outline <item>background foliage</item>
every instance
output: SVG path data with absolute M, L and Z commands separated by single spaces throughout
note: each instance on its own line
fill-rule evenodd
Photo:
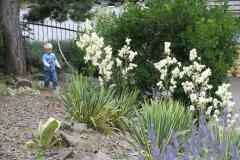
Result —
M 229 11 L 227 11 L 227 5 L 224 5 L 213 8 L 207 8 L 207 0 L 173 0 L 169 1 L 163 0 L 152 0 L 148 5 L 149 8 L 143 10 L 133 4 L 128 4 L 126 10 L 122 15 L 113 17 L 109 23 L 112 23 L 116 25 L 101 25 L 101 23 L 97 24 L 97 30 L 105 39 L 108 43 L 112 45 L 115 53 L 123 46 L 125 38 L 128 37 L 132 39 L 132 48 L 140 53 L 136 60 L 138 67 L 135 74 L 136 83 L 136 87 L 140 88 L 143 90 L 148 90 L 156 84 L 158 77 L 152 63 L 157 61 L 162 57 L 164 42 L 167 41 L 172 42 L 172 51 L 178 60 L 187 64 L 189 52 L 192 48 L 196 48 L 201 58 L 203 64 L 212 69 L 212 77 L 210 82 L 215 87 L 227 79 L 227 70 L 232 65 L 237 55 L 235 37 L 237 32 L 239 32 L 239 20 Z
M 76 0 L 37 0 L 37 4 L 33 5 L 32 8 L 26 18 L 31 21 L 41 21 L 48 17 L 52 18 L 58 21 L 64 21 L 68 19 L 68 15 L 72 20 L 77 21 L 82 20 L 89 16 L 89 14 L 87 13 L 95 2 L 95 0 L 80 0 L 82 1 Z

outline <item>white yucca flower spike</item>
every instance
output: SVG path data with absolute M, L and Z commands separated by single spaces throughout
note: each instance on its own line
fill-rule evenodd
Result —
M 171 51 L 170 49 L 171 43 L 169 42 L 164 42 L 164 53 L 168 55 L 170 55 Z
M 197 57 L 197 52 L 195 48 L 190 51 L 190 56 L 189 57 L 190 61 L 194 61 Z

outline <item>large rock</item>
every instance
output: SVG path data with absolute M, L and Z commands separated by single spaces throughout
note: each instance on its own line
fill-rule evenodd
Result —
M 61 133 L 60 136 L 62 139 L 63 146 L 64 145 L 67 147 L 73 146 L 74 147 L 78 145 L 79 144 L 79 140 L 76 138 L 72 136 L 65 133 Z
M 30 87 L 31 88 L 32 87 L 32 83 L 30 81 L 26 80 L 21 80 L 17 82 L 17 86 L 18 88 L 23 87 Z
M 86 124 L 82 123 L 74 123 L 73 127 L 73 131 L 81 133 L 86 133 L 88 131 L 87 126 Z

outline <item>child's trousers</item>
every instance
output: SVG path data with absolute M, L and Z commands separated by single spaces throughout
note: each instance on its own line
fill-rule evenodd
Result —
M 53 86 L 53 90 L 56 90 L 58 86 L 57 75 L 57 74 L 56 70 L 50 71 L 52 70 L 44 70 L 44 87 L 48 88 L 46 87 L 48 87 L 50 82 L 52 82 Z

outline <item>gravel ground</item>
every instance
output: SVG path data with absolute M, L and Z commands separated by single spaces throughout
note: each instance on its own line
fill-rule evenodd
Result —
M 30 128 L 36 129 L 40 120 L 47 120 L 50 116 L 60 120 L 64 119 L 63 110 L 60 103 L 56 100 L 55 96 L 50 93 L 41 93 L 41 95 L 32 95 L 6 96 L 0 96 L 0 160 L 30 160 L 35 159 L 34 150 L 29 149 L 23 144 L 29 136 L 27 133 Z M 80 140 L 78 147 L 74 148 L 74 155 L 72 159 L 94 159 L 95 154 L 99 151 L 105 153 L 113 159 L 134 159 L 132 148 L 128 144 L 121 136 L 117 135 L 107 135 L 92 131 L 88 133 L 81 134 L 68 131 L 68 133 Z M 58 159 L 56 158 L 50 158 L 54 155 L 49 153 L 50 151 L 44 151 L 45 157 L 44 159 Z
M 34 159 L 33 152 L 29 152 L 29 151 L 23 143 L 21 138 L 24 133 L 31 128 L 36 129 L 40 120 L 45 120 L 51 117 L 57 118 L 61 117 L 62 111 L 54 97 L 48 94 L 44 95 L 32 96 L 12 96 L 14 97 L 6 96 L 0 96 L 0 155 L 0 159 L 7 160 L 21 160 Z

